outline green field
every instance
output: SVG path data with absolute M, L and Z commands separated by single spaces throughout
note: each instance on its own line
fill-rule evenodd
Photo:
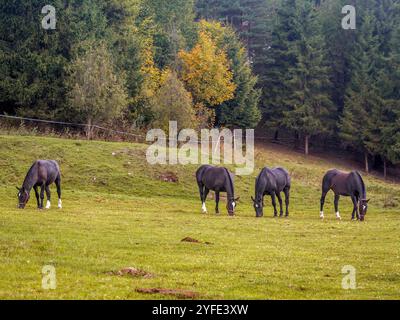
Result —
M 334 167 L 351 170 L 336 163 L 314 157 L 307 157 L 275 147 L 257 148 L 257 169 L 251 177 L 236 177 L 236 192 L 241 198 L 235 217 L 228 217 L 223 203 L 220 217 L 213 214 L 214 200 L 208 200 L 208 214 L 203 216 L 194 177 L 196 166 L 149 166 L 145 160 L 146 145 L 137 144 L 77 141 L 38 137 L 0 136 L 0 299 L 168 299 L 176 297 L 168 295 L 139 293 L 136 289 L 147 288 L 184 289 L 196 293 L 200 299 L 400 299 L 400 293 L 400 186 L 369 176 L 364 177 L 371 200 L 365 223 L 351 222 L 351 200 L 341 198 L 342 221 L 335 220 L 332 193 L 328 197 L 324 222 L 319 219 L 320 182 L 325 170 Z M 63 176 L 63 210 L 56 209 L 57 197 L 52 186 L 53 206 L 50 210 L 37 211 L 34 194 L 25 210 L 17 210 L 16 185 L 20 186 L 32 162 L 38 158 L 59 160 Z M 256 220 L 250 197 L 254 192 L 254 178 L 263 165 L 284 166 L 291 172 L 293 182 L 290 219 L 272 219 L 272 208 L 268 199 L 264 218 Z M 357 290 L 342 290 L 342 267 L 350 264 L 357 269 Z M 55 290 L 42 290 L 42 268 L 45 264 L 56 267 L 57 286 Z M 111 273 L 131 266 L 152 273 L 151 277 L 118 276 Z M 162 182 L 158 176 L 168 171 L 176 173 L 179 178 L 179 183 Z M 201 243 L 181 242 L 184 237 L 199 239 Z

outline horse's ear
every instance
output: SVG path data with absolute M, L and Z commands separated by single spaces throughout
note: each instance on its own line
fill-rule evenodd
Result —
M 20 192 L 22 190 L 18 187 L 15 188 Z
M 369 203 L 370 201 L 370 199 L 366 200 L 366 203 Z
M 252 195 L 251 198 L 254 203 L 256 202 L 254 198 L 253 197 Z
M 240 198 L 241 197 L 237 197 L 237 198 L 233 200 L 236 202 L 238 202 Z

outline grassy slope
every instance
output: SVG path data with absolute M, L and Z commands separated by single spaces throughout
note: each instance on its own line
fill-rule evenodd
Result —
M 341 202 L 342 222 L 334 220 L 331 194 L 327 204 L 325 221 L 319 221 L 320 180 L 326 170 L 339 165 L 311 157 L 307 158 L 287 151 L 268 148 L 257 148 L 257 167 L 281 165 L 289 169 L 293 178 L 291 217 L 287 219 L 273 219 L 269 200 L 265 218 L 256 220 L 249 200 L 254 188 L 254 176 L 236 178 L 237 194 L 243 197 L 235 218 L 211 214 L 202 215 L 194 178 L 195 167 L 151 167 L 144 161 L 146 146 L 123 143 L 91 142 L 29 137 L 0 136 L 0 298 L 68 298 L 144 299 L 166 297 L 139 294 L 134 289 L 156 287 L 192 290 L 199 293 L 201 298 L 232 299 L 280 299 L 305 298 L 361 299 L 400 299 L 400 265 L 399 238 L 400 216 L 398 207 L 400 186 L 382 182 L 371 177 L 366 178 L 371 204 L 366 223 L 350 222 L 351 200 L 343 198 Z M 63 174 L 64 209 L 37 210 L 33 198 L 24 212 L 16 209 L 16 185 L 20 185 L 32 161 L 38 158 L 54 158 L 60 162 Z M 49 263 L 57 267 L 57 289 L 52 291 L 41 290 L 41 268 Z M 149 279 L 111 276 L 107 272 L 129 266 L 140 268 L 156 275 Z M 357 268 L 357 290 L 346 291 L 341 288 L 342 268 L 347 264 Z M 159 181 L 158 175 L 167 170 L 175 171 L 181 180 L 177 185 Z M 208 245 L 185 243 L 179 241 L 187 236 L 213 243 Z M 210 200 L 207 206 L 212 213 L 214 205 Z M 56 194 L 53 186 L 53 205 L 56 205 Z

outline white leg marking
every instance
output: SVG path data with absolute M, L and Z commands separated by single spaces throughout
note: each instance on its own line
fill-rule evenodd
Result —
M 46 209 L 50 209 L 51 205 L 51 204 L 49 200 L 47 200 Z
M 336 212 L 336 218 L 339 220 L 341 220 L 341 217 L 339 212 Z
M 324 213 L 322 210 L 320 213 L 320 218 L 323 219 L 324 219 Z
M 207 213 L 207 209 L 205 203 L 202 204 L 202 209 L 203 213 Z
M 62 201 L 60 198 L 58 201 L 58 208 L 61 209 L 62 209 Z

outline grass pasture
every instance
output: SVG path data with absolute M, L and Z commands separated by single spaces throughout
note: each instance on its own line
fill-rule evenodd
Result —
M 307 157 L 280 148 L 260 147 L 256 151 L 257 168 L 252 176 L 236 178 L 236 194 L 242 197 L 234 218 L 226 216 L 225 203 L 221 204 L 221 216 L 213 215 L 214 201 L 208 200 L 208 214 L 203 216 L 194 177 L 196 166 L 149 166 L 145 160 L 146 145 L 123 143 L 92 142 L 38 137 L 0 136 L 0 299 L 169 299 L 175 296 L 138 293 L 139 288 L 160 288 L 189 290 L 195 292 L 200 299 L 400 299 L 400 186 L 369 176 L 364 177 L 371 202 L 365 223 L 351 222 L 351 199 L 342 198 L 340 202 L 342 221 L 336 221 L 333 208 L 333 194 L 328 195 L 324 222 L 319 219 L 320 180 L 327 169 L 336 167 L 348 170 L 352 168 L 312 156 Z M 50 210 L 38 211 L 33 194 L 26 210 L 16 210 L 16 186 L 20 186 L 31 163 L 37 158 L 58 160 L 63 174 L 63 210 L 56 209 L 57 197 L 52 186 L 53 206 Z M 256 220 L 250 197 L 254 192 L 254 179 L 263 165 L 287 167 L 293 177 L 290 219 L 273 219 L 270 201 L 266 199 L 265 217 Z M 45 264 L 56 267 L 57 286 L 55 290 L 42 290 L 42 268 Z M 342 290 L 342 268 L 348 264 L 356 268 L 357 290 Z M 119 276 L 109 273 L 133 266 L 150 273 L 152 277 Z M 170 170 L 180 178 L 178 183 L 162 182 L 158 176 Z M 184 237 L 199 239 L 201 243 L 181 242 Z

